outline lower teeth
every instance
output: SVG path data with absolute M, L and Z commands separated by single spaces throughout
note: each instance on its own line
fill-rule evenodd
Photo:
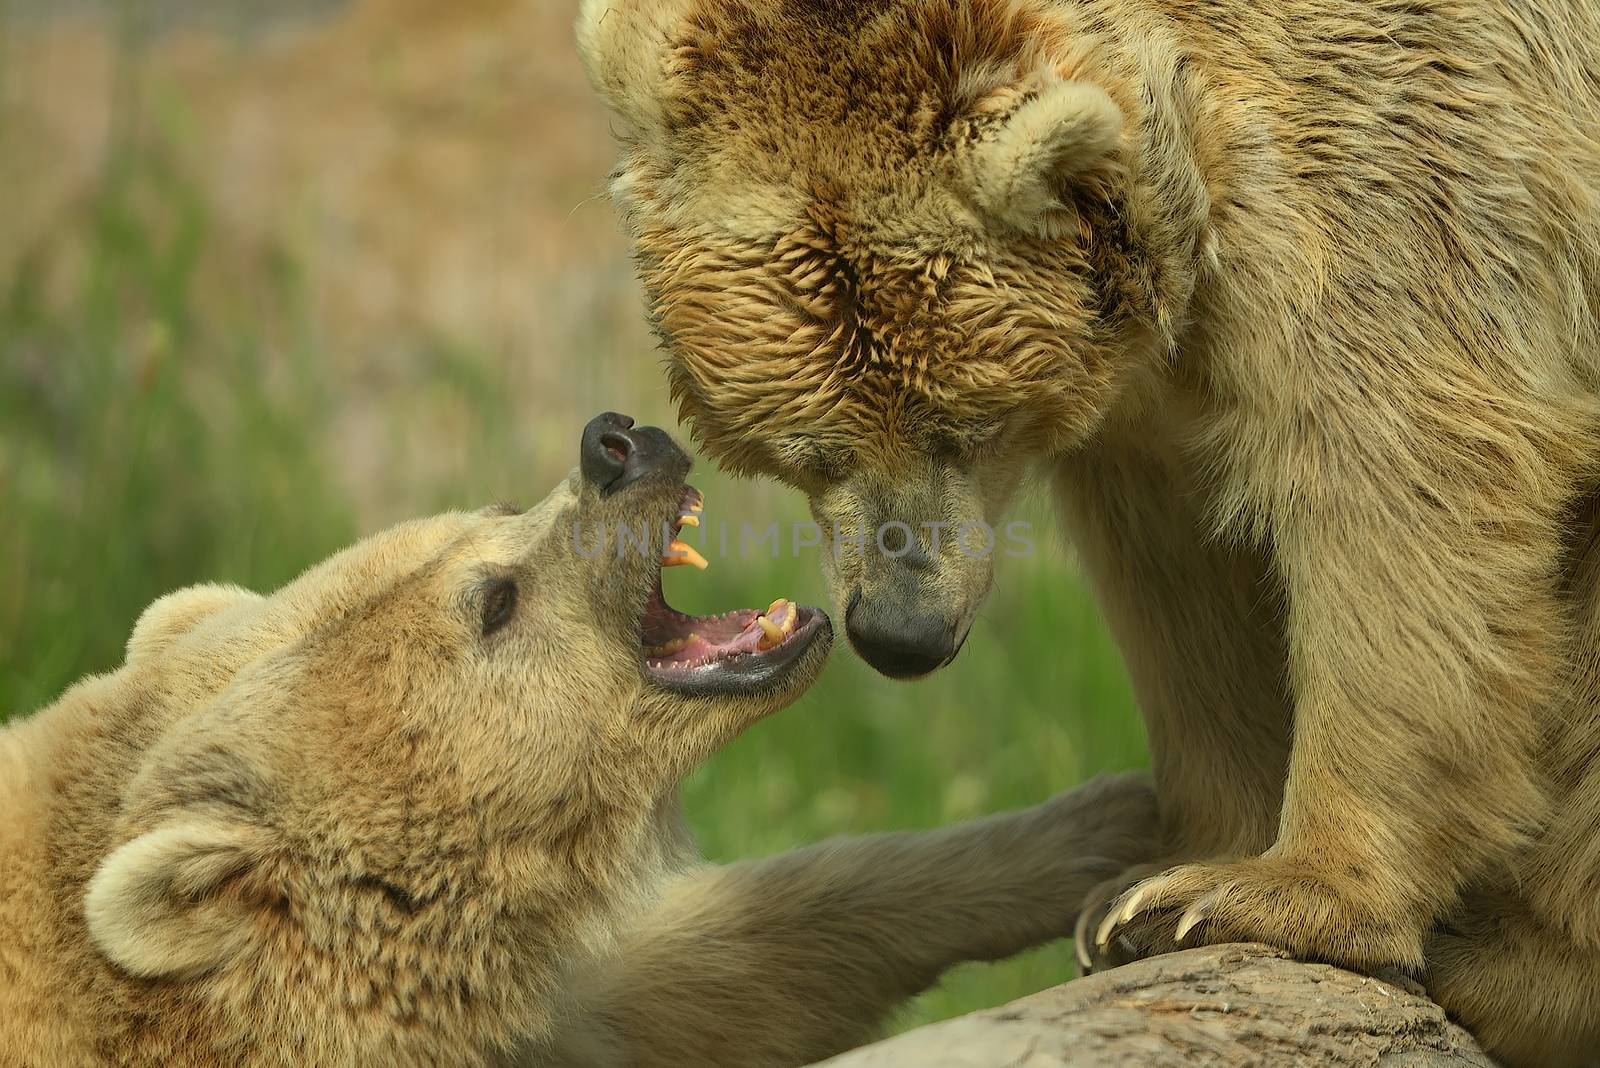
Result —
M 685 637 L 672 640 L 657 646 L 647 647 L 645 651 L 648 656 L 664 656 L 682 649 L 698 638 L 697 634 L 692 633 Z

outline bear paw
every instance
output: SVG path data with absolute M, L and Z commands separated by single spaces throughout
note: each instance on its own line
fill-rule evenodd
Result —
M 1081 974 L 1086 975 L 1120 966 L 1178 948 L 1173 943 L 1169 931 L 1159 932 L 1154 927 L 1145 927 L 1136 932 L 1131 928 L 1121 929 L 1104 947 L 1096 943 L 1095 935 L 1103 920 L 1129 889 L 1148 878 L 1168 870 L 1168 864 L 1138 864 L 1095 886 L 1085 898 L 1076 922 L 1074 933 L 1074 947 Z M 1135 936 L 1142 935 L 1161 935 L 1161 943 L 1136 943 Z
M 1112 903 L 1095 932 L 1095 953 L 1116 957 L 1111 948 L 1120 943 L 1133 947 L 1176 947 L 1233 942 L 1258 942 L 1276 946 L 1299 957 L 1341 964 L 1368 971 L 1388 967 L 1418 970 L 1423 966 L 1422 938 L 1424 925 L 1405 910 L 1385 909 L 1365 894 L 1356 874 L 1337 878 L 1314 867 L 1277 858 L 1264 857 L 1231 863 L 1182 865 L 1137 883 Z

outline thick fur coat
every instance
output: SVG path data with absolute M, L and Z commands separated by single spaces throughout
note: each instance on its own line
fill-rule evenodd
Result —
M 698 439 L 729 468 L 783 479 L 807 493 L 824 528 L 843 534 L 884 524 L 996 524 L 1028 471 L 1053 480 L 1064 520 L 1127 660 L 1148 726 L 1173 869 L 1131 888 L 1086 935 L 1087 946 L 1251 939 L 1359 967 L 1398 965 L 1427 973 L 1433 994 L 1515 1065 L 1569 1065 L 1600 1052 L 1600 118 L 1600 9 L 1588 0 L 1207 0 L 586 0 L 577 31 L 594 82 L 618 115 L 625 151 L 613 181 L 675 392 Z M 839 551 L 831 561 L 837 603 L 856 649 L 887 674 L 915 676 L 953 658 L 992 581 L 990 559 L 923 539 L 910 554 Z
M 577 473 L 535 509 L 439 515 L 371 536 L 268 597 L 220 585 L 190 588 L 156 601 L 136 624 L 121 668 L 78 684 L 53 705 L 0 731 L 0 1065 L 22 1068 L 259 1066 L 518 1065 L 524 1068 L 769 1068 L 805 1064 L 867 1039 L 891 1009 L 959 960 L 998 958 L 1070 932 L 1077 904 L 1098 880 L 1149 853 L 1156 808 L 1148 787 L 1129 779 L 1102 781 L 1031 810 L 949 829 L 837 841 L 762 861 L 714 867 L 699 860 L 677 810 L 681 776 L 746 727 L 795 700 L 821 669 L 829 640 L 820 613 L 806 644 L 755 684 L 696 692 L 692 671 L 666 681 L 646 668 L 640 614 L 661 565 L 645 555 L 574 553 L 572 525 L 659 525 L 678 515 L 687 460 L 667 443 L 661 472 L 606 495 Z

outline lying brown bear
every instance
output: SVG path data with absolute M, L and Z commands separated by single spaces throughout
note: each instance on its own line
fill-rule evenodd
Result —
M 1000 958 L 1070 930 L 1075 904 L 1096 881 L 1140 859 L 1154 831 L 1153 798 L 1133 779 L 1101 781 L 1031 810 L 947 830 L 843 840 L 761 861 L 714 867 L 700 861 L 680 816 L 675 790 L 685 774 L 752 723 L 794 701 L 821 671 L 831 638 L 824 613 L 786 603 L 706 621 L 677 614 L 661 598 L 656 554 L 575 552 L 574 526 L 675 529 L 699 502 L 684 481 L 690 461 L 665 433 L 608 414 L 585 430 L 580 469 L 534 509 L 449 514 L 403 524 L 358 543 L 267 598 L 233 587 L 197 586 L 158 600 L 135 626 L 123 667 L 75 686 L 54 705 L 0 733 L 0 1064 L 321 1065 L 771 1066 L 804 1064 L 868 1038 L 889 1010 L 961 960 Z

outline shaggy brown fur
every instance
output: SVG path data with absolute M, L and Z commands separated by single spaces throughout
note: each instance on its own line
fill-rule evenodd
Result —
M 523 1065 L 533 1068 L 771 1068 L 808 1063 L 868 1037 L 887 1012 L 957 961 L 1001 957 L 1069 931 L 1076 903 L 1098 881 L 1149 851 L 1156 820 L 1153 794 L 1136 780 L 1105 780 L 1031 810 L 941 831 L 853 839 L 720 869 L 700 863 L 676 810 L 681 775 L 743 729 L 798 697 L 824 663 L 826 629 L 772 682 L 736 695 L 697 698 L 649 680 L 641 665 L 639 614 L 658 565 L 635 553 L 586 559 L 569 550 L 571 524 L 664 523 L 683 499 L 681 483 L 656 479 L 603 499 L 577 476 L 525 515 L 499 509 L 414 521 L 365 540 L 267 598 L 234 588 L 199 586 L 157 601 L 138 622 L 121 669 L 77 685 L 50 708 L 0 733 L 0 1066 Z
M 614 182 L 682 411 L 708 449 L 734 470 L 772 475 L 807 491 L 823 524 L 998 520 L 1026 469 L 1044 467 L 1128 662 L 1147 720 L 1173 859 L 1196 861 L 1130 891 L 1099 933 L 1158 947 L 1177 931 L 1202 940 L 1256 939 L 1352 965 L 1429 967 L 1434 994 L 1517 1065 L 1566 1065 L 1600 1049 L 1600 557 L 1593 535 L 1600 452 L 1600 9 L 1588 0 L 1208 0 L 587 0 L 577 29 L 593 80 L 624 123 L 625 155 Z M 845 551 L 832 567 L 840 607 L 939 628 L 957 648 L 990 584 L 990 564 L 946 545 L 900 560 Z

